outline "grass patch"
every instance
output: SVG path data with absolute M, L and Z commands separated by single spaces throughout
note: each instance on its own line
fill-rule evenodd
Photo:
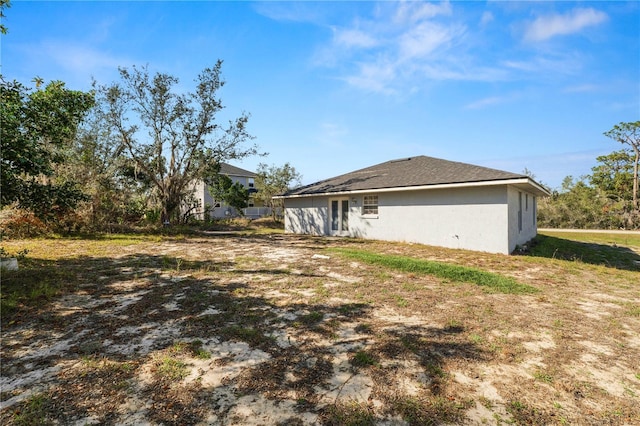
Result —
M 171 354 L 184 354 L 196 358 L 204 360 L 212 358 L 209 352 L 202 348 L 203 342 L 199 340 L 195 340 L 191 342 L 180 342 L 174 343 L 170 349 Z
M 252 328 L 244 327 L 237 325 L 231 325 L 222 329 L 220 333 L 223 338 L 230 340 L 242 341 L 254 347 L 272 346 L 274 340 L 272 337 L 266 336 L 259 330 Z
M 590 233 L 566 233 L 562 232 L 554 233 L 546 231 L 536 237 L 529 252 L 531 256 L 573 261 L 630 270 L 640 270 L 640 265 L 636 262 L 640 261 L 640 256 L 629 247 L 640 248 L 640 236 L 622 234 Z
M 43 393 L 32 395 L 24 404 L 22 410 L 15 414 L 13 421 L 14 425 L 45 425 L 54 424 L 49 420 L 47 415 L 51 405 L 51 401 L 48 395 Z
M 628 308 L 625 312 L 627 315 L 635 317 L 640 317 L 640 305 L 636 305 L 632 303 L 630 303 L 628 304 Z
M 355 402 L 349 403 L 338 403 L 328 408 L 323 415 L 324 419 L 323 424 L 332 425 L 356 426 L 375 425 L 375 417 L 371 408 L 364 404 L 360 404 Z
M 359 351 L 351 358 L 350 363 L 355 367 L 365 367 L 375 365 L 377 362 L 373 355 L 365 351 Z
M 0 312 L 3 320 L 9 319 L 21 306 L 36 306 L 48 301 L 76 286 L 77 282 L 77 276 L 76 272 L 57 267 L 54 262 L 27 259 L 20 263 L 20 269 L 16 271 L 2 271 L 2 285 L 0 297 Z
M 314 325 L 322 321 L 324 317 L 324 314 L 320 312 L 314 311 L 307 314 L 301 316 L 299 319 L 300 322 L 308 326 Z
M 156 373 L 161 377 L 173 381 L 179 381 L 185 378 L 189 375 L 189 371 L 186 363 L 176 359 L 169 357 L 163 357 L 158 360 Z
M 545 383 L 549 384 L 553 383 L 554 379 L 552 375 L 543 371 L 539 370 L 533 373 L 534 378 Z
M 458 403 L 447 398 L 441 397 L 434 397 L 429 399 L 406 396 L 395 397 L 391 402 L 392 411 L 398 413 L 406 423 L 412 425 L 459 424 L 464 417 L 464 410 L 470 406 L 467 402 Z
M 431 275 L 454 282 L 466 282 L 476 284 L 498 292 L 510 294 L 528 294 L 540 291 L 532 286 L 519 283 L 515 279 L 508 277 L 474 268 L 403 256 L 379 254 L 361 250 L 338 248 L 330 250 L 350 258 L 362 261 L 370 264 L 377 265 L 406 272 Z

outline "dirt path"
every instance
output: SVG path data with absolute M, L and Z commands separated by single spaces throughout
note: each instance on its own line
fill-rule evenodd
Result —
M 2 330 L 1 424 L 23 424 L 34 419 L 41 424 L 211 424 L 230 425 L 399 424 L 640 424 L 640 291 L 630 272 L 591 267 L 572 268 L 556 261 L 441 250 L 421 246 L 282 236 L 246 237 L 227 235 L 106 247 L 93 256 L 73 254 L 57 260 L 55 267 L 74 272 L 75 290 L 13 318 Z M 326 248 L 348 244 L 364 249 L 473 265 L 514 277 L 541 290 L 532 296 L 489 293 L 474 285 L 444 282 L 429 276 L 403 273 L 346 260 Z M 59 241 L 41 249 L 43 253 L 75 242 Z

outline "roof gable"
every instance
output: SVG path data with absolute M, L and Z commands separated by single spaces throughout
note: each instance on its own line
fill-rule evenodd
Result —
M 419 156 L 389 161 L 291 190 L 284 195 L 284 197 L 372 190 L 398 188 L 409 189 L 413 187 L 419 187 L 439 185 L 475 183 L 496 181 L 529 179 L 527 176 L 485 167 L 424 156 Z
M 220 163 L 220 174 L 228 175 L 229 176 L 256 177 L 256 173 L 242 169 L 238 167 L 225 163 Z

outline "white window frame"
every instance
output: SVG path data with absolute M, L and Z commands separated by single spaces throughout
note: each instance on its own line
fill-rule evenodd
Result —
M 363 195 L 362 216 L 377 216 L 379 213 L 379 200 L 378 195 Z

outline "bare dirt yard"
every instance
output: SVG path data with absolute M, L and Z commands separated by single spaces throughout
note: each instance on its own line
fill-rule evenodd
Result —
M 3 308 L 0 424 L 249 425 L 364 425 L 515 424 L 640 425 L 640 271 L 633 269 L 533 256 L 502 256 L 406 244 L 272 234 L 268 235 L 119 236 L 91 239 L 45 239 L 2 242 L 7 249 L 30 249 L 18 272 L 2 272 Z M 529 292 L 504 292 L 488 287 L 372 263 L 346 255 L 345 249 L 474 267 L 506 277 L 533 289 Z M 33 287 L 25 297 L 10 299 L 9 289 L 23 283 Z

